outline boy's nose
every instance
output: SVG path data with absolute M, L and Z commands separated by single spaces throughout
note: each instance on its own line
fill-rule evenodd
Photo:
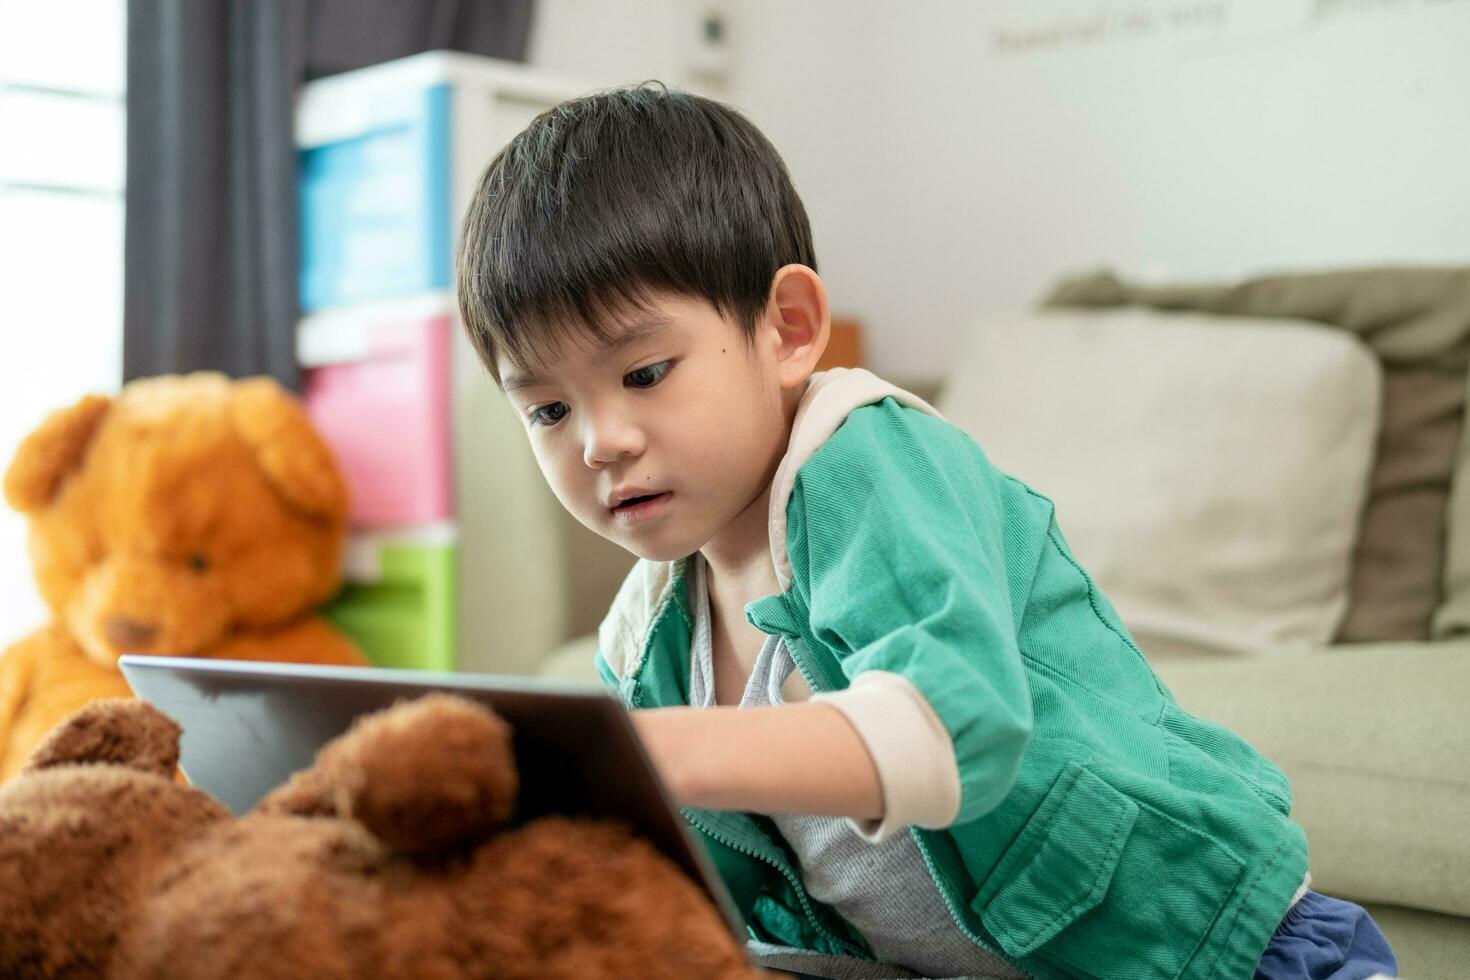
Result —
M 597 468 L 622 459 L 641 455 L 646 443 L 643 433 L 638 426 L 622 420 L 601 419 L 588 422 L 584 432 L 584 461 L 588 467 Z

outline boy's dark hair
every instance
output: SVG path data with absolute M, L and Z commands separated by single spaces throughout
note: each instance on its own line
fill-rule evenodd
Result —
M 566 101 L 539 115 L 491 160 L 467 209 L 457 259 L 458 297 L 467 332 L 480 358 L 498 382 L 497 353 L 520 365 L 582 331 L 605 343 L 619 320 L 646 310 L 658 291 L 704 299 L 752 338 L 776 270 L 790 263 L 817 268 L 808 218 L 781 158 L 763 134 L 741 114 L 721 103 L 651 82 Z

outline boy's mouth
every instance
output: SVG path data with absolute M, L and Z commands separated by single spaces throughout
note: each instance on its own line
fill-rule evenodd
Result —
M 610 508 L 612 513 L 619 518 L 635 520 L 639 518 L 649 516 L 661 509 L 671 495 L 671 492 L 663 491 L 630 497 L 622 500 Z
M 620 507 L 633 505 L 643 501 L 652 499 L 660 494 L 648 494 L 630 498 L 621 502 L 618 506 Z
M 642 502 L 654 499 L 662 495 L 662 493 L 656 492 L 627 498 L 614 505 L 612 509 L 617 510 L 635 505 Z

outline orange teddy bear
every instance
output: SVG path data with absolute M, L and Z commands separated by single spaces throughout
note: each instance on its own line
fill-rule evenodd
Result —
M 23 441 L 4 478 L 5 499 L 29 518 L 29 549 L 39 590 L 55 618 L 0 654 L 0 782 L 13 775 L 49 730 L 84 704 L 99 698 L 131 696 L 116 661 L 124 653 L 357 665 L 368 663 L 357 649 L 313 612 L 338 589 L 347 510 L 345 486 L 330 453 L 296 400 L 268 377 L 233 382 L 219 373 L 199 373 L 130 382 L 116 399 L 91 395 L 51 415 Z

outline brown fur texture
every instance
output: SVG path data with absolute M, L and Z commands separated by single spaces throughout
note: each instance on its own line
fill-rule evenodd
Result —
M 237 821 L 209 796 L 160 774 L 160 764 L 176 755 L 177 726 L 142 701 L 107 701 L 90 704 L 53 733 L 18 777 L 0 789 L 0 977 L 193 980 L 394 977 L 426 980 L 633 977 L 649 980 L 732 980 L 757 976 L 700 890 L 655 849 L 614 823 L 549 816 L 511 826 L 517 782 L 507 726 L 479 704 L 448 695 L 430 695 L 366 717 L 319 753 L 317 761 Z
M 116 399 L 90 396 L 49 416 L 20 446 L 4 477 L 6 500 L 29 519 L 29 548 L 36 580 L 53 619 L 0 654 L 0 781 L 12 776 L 47 731 L 93 699 L 131 695 L 115 663 L 122 653 L 340 664 L 366 664 L 357 648 L 313 613 L 337 588 L 347 509 L 345 486 L 329 451 L 294 398 L 266 377 L 233 382 L 218 373 L 144 379 L 127 385 Z

